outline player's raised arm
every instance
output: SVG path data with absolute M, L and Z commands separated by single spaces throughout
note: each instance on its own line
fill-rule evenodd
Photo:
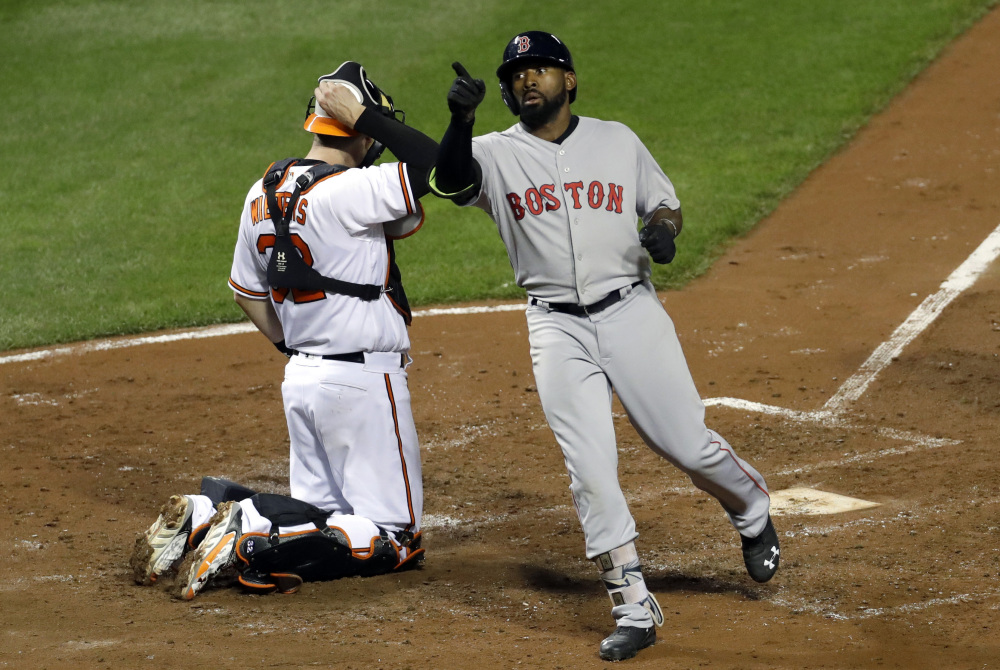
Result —
M 352 131 L 372 138 L 378 143 L 391 151 L 396 158 L 408 165 L 412 178 L 412 188 L 417 198 L 428 192 L 426 175 L 436 161 L 438 150 L 438 143 L 420 131 L 401 122 L 393 116 L 379 113 L 377 105 L 391 105 L 391 100 L 375 101 L 376 106 L 363 104 L 363 93 L 349 82 L 338 79 L 322 79 L 314 91 L 317 105 L 331 117 Z
M 459 201 L 479 191 L 482 179 L 480 168 L 473 157 L 472 148 L 472 130 L 475 119 L 475 110 L 485 97 L 485 82 L 481 79 L 473 79 L 461 63 L 455 62 L 452 66 L 457 75 L 447 96 L 451 120 L 442 140 L 437 164 L 432 174 L 431 187 L 435 195 Z

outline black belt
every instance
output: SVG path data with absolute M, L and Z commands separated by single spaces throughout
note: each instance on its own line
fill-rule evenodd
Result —
M 288 348 L 291 355 L 299 356 L 316 357 L 327 360 L 364 364 L 366 362 L 364 352 L 355 352 L 339 354 L 329 354 L 325 355 L 307 354 L 294 349 Z M 400 361 L 401 367 L 405 365 L 405 354 L 400 354 Z
M 574 303 L 558 303 L 548 302 L 532 297 L 530 303 L 532 306 L 539 305 L 551 310 L 574 315 L 596 314 L 617 303 L 634 288 L 642 283 L 641 280 L 632 283 L 626 290 L 619 289 L 610 293 L 603 298 L 595 302 L 588 305 L 581 305 Z

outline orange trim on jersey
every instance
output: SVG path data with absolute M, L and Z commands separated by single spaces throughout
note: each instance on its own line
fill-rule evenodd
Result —
M 403 311 L 403 307 L 398 304 L 389 294 L 385 294 L 388 298 L 391 303 L 398 312 L 402 312 Z
M 396 302 L 393 297 L 389 293 L 384 294 L 393 306 L 396 311 L 403 315 L 404 311 L 405 311 L 403 307 Z
M 398 170 L 401 187 L 408 214 L 415 213 L 412 197 L 404 168 L 404 164 L 401 161 L 398 165 Z
M 332 173 L 314 181 L 309 187 L 304 190 L 300 192 L 300 196 L 306 195 L 308 193 L 318 184 L 327 180 L 328 179 L 344 174 L 347 170 L 343 170 L 336 172 Z
M 403 441 L 400 432 L 398 416 L 392 387 L 390 374 L 386 373 L 384 377 L 387 392 L 392 410 L 393 422 L 397 441 L 402 473 L 405 486 L 410 523 L 403 529 L 407 531 L 416 525 L 416 521 L 413 506 L 411 488 L 408 476 L 407 467 L 403 447 Z
M 425 211 L 421 203 L 417 200 L 416 206 L 420 216 L 420 220 L 416 226 L 413 229 L 406 233 L 398 236 L 386 235 L 386 238 L 394 241 L 404 239 L 412 235 L 422 228 L 425 221 Z
M 293 302 L 296 304 L 304 304 L 324 300 L 326 299 L 326 293 L 323 291 L 309 291 L 302 289 L 292 289 Z
M 299 161 L 296 160 L 289 164 L 284 173 L 280 182 L 276 185 L 275 189 L 276 191 L 284 184 L 290 173 L 293 166 L 297 165 Z M 267 174 L 277 161 L 271 163 L 265 171 L 264 176 L 266 177 Z
M 267 291 L 261 292 L 254 291 L 238 285 L 231 277 L 228 282 L 231 288 L 249 297 L 261 299 L 267 299 L 269 294 Z

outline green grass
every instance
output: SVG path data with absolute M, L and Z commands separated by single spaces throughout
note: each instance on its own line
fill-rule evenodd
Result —
M 306 152 L 309 139 L 300 124 L 315 78 L 349 59 L 359 60 L 408 113 L 408 122 L 438 139 L 448 121 L 444 97 L 453 76 L 449 63 L 458 59 L 490 85 L 478 117 L 477 134 L 505 128 L 515 120 L 500 101 L 493 74 L 506 41 L 517 31 L 536 28 L 554 31 L 572 48 L 581 85 L 575 113 L 622 121 L 637 131 L 674 181 L 684 207 L 686 227 L 677 261 L 653 275 L 658 287 L 678 287 L 705 270 L 733 237 L 745 233 L 911 80 L 947 43 L 981 16 L 997 0 L 782 0 L 622 1 L 610 3 L 542 3 L 513 0 L 407 3 L 305 0 L 285 3 L 228 0 L 5 2 L 0 8 L 0 81 L 4 126 L 0 139 L 0 223 L 5 231 L 0 246 L 0 350 L 159 329 L 241 320 L 226 284 L 240 209 L 247 189 L 272 160 Z M 397 246 L 410 298 L 415 305 L 520 295 L 493 223 L 482 213 L 428 198 L 425 230 Z

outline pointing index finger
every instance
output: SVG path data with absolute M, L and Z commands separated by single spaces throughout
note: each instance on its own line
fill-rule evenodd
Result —
M 459 62 L 455 61 L 457 62 L 453 62 L 452 66 L 454 70 L 459 77 L 466 77 L 471 79 L 471 76 L 464 66 Z

